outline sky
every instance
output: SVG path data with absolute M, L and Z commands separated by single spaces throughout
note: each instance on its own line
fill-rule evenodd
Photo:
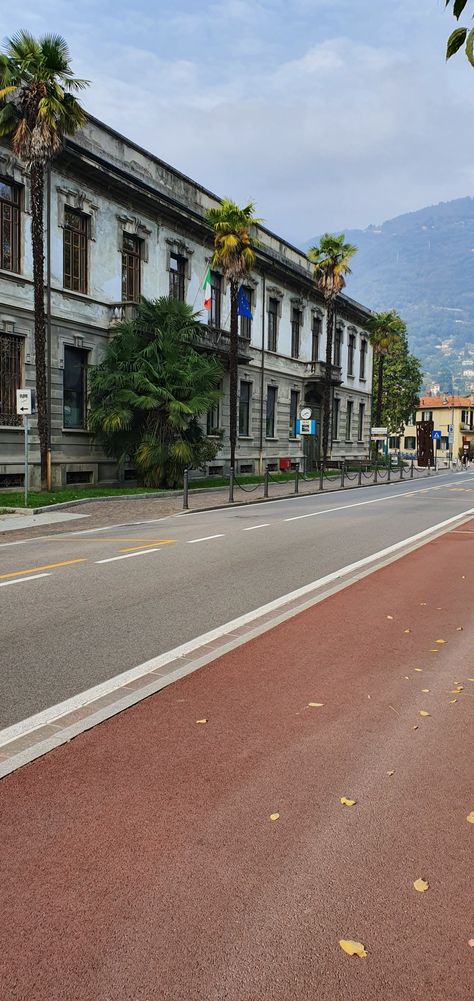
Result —
M 52 32 L 64 35 L 71 49 L 74 71 L 92 82 L 83 100 L 88 111 L 213 191 L 243 204 L 251 199 L 267 227 L 298 246 L 319 233 L 374 225 L 398 214 L 474 192 L 474 71 L 461 54 L 445 64 L 445 42 L 455 23 L 442 0 L 139 0 L 40 0 L 23 0 L 19 15 L 7 0 L 0 0 L 0 22 L 5 36 L 25 27 L 36 35 Z

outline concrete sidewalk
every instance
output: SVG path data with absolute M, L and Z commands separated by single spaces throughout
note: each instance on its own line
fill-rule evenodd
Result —
M 474 809 L 471 756 L 474 709 L 474 624 L 471 613 L 474 525 L 471 521 L 356 583 L 2 780 L 1 875 L 0 891 L 3 927 L 0 961 L 0 994 L 8 1001 L 137 1001 L 196 1001 L 336 1001 L 410 1000 L 428 994 L 433 1001 L 466 1001 L 471 996 L 473 949 L 471 858 L 474 827 L 466 819 Z M 340 938 L 363 942 L 368 956 L 351 959 L 338 947 Z M 430 885 L 426 893 L 417 893 L 412 884 L 421 877 Z M 351 809 L 341 804 L 341 796 L 357 801 Z

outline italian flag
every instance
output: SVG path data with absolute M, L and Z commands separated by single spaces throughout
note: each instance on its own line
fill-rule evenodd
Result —
M 204 280 L 203 284 L 204 296 L 203 308 L 209 311 L 211 310 L 211 274 L 210 267 L 208 267 Z

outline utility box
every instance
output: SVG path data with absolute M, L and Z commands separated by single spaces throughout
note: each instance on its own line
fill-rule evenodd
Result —
M 280 458 L 279 461 L 279 467 L 280 471 L 287 471 L 291 470 L 291 459 L 289 458 Z

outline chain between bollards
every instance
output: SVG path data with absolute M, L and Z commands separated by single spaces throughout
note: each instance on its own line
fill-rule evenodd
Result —
M 183 510 L 189 509 L 188 499 L 189 481 L 189 469 L 185 467 L 183 477 Z

